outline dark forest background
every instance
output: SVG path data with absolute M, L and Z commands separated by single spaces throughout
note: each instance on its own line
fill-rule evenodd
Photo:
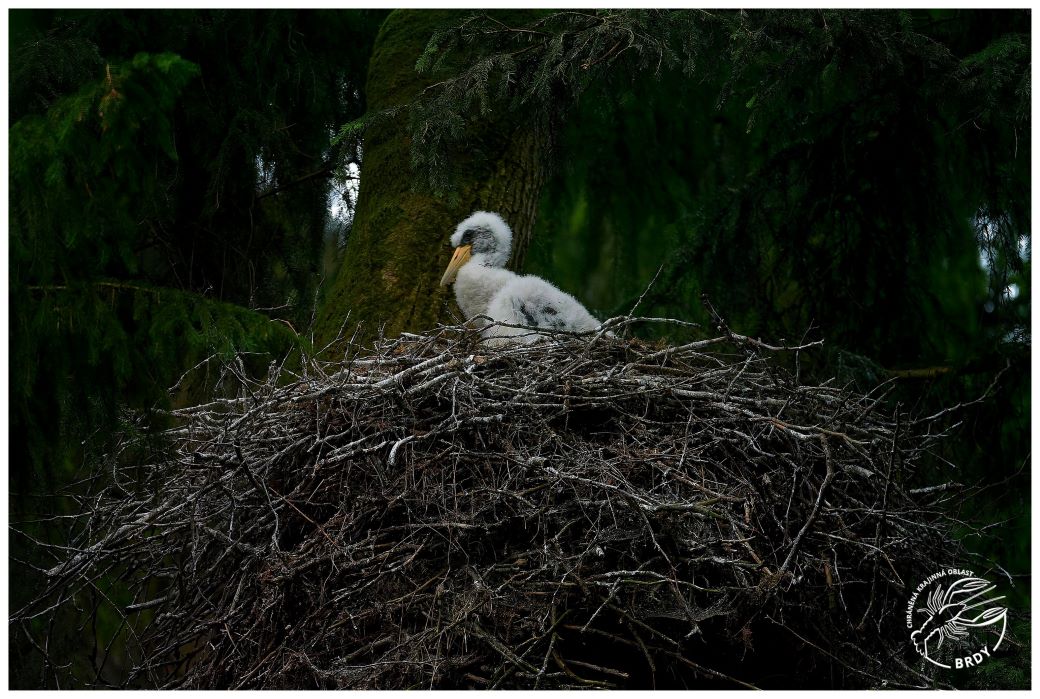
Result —
M 348 322 L 368 333 L 423 330 L 453 313 L 449 294 L 436 288 L 453 224 L 474 208 L 500 203 L 520 237 L 515 267 L 551 279 L 603 318 L 632 310 L 710 325 L 702 295 L 741 333 L 773 339 L 827 339 L 804 371 L 866 388 L 895 378 L 894 398 L 922 415 L 976 399 L 927 477 L 981 488 L 957 515 L 985 529 L 964 532 L 977 571 L 1001 579 L 1019 628 L 1028 633 L 1030 562 L 1030 16 L 1028 11 L 472 11 L 22 11 L 10 11 L 9 137 L 10 413 L 11 608 L 16 610 L 43 581 L 37 570 L 55 562 L 37 543 L 62 541 L 66 500 L 121 428 L 162 425 L 161 408 L 200 400 L 214 389 L 206 358 L 239 354 L 251 370 L 264 371 L 271 360 L 331 346 Z M 51 682 L 32 646 L 44 638 L 67 649 L 72 682 L 118 682 L 122 620 L 96 590 L 63 629 L 10 625 L 12 687 L 41 687 Z M 965 681 L 985 686 L 1024 686 L 1029 658 Z

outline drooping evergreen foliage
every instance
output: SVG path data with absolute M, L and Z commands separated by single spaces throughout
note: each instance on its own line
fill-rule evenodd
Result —
M 523 26 L 507 26 L 496 13 L 477 13 L 458 26 L 434 34 L 420 70 L 461 50 L 482 49 L 482 58 L 427 96 L 418 107 L 430 164 L 435 163 L 437 144 L 457 136 L 466 111 L 498 109 L 533 101 L 568 118 L 559 153 L 560 175 L 549 191 L 539 230 L 543 248 L 571 216 L 574 231 L 605 238 L 602 245 L 574 244 L 581 253 L 558 261 L 568 281 L 584 280 L 594 304 L 606 309 L 636 299 L 661 259 L 668 259 L 663 278 L 647 301 L 674 312 L 700 312 L 687 301 L 708 290 L 761 332 L 798 334 L 813 322 L 882 360 L 908 357 L 907 346 L 920 344 L 918 362 L 946 358 L 993 318 L 980 319 L 990 282 L 989 300 L 1020 321 L 1029 293 L 1019 284 L 1017 305 L 1006 293 L 1006 284 L 1021 280 L 1028 262 L 1018 252 L 1029 231 L 1029 89 L 1028 12 L 763 11 L 737 12 L 614 10 L 553 13 Z M 978 263 L 979 242 L 992 249 L 990 281 Z M 865 307 L 885 322 L 864 323 L 847 309 Z M 609 284 L 598 281 L 618 259 Z M 911 316 L 935 326 L 906 322 Z
M 334 128 L 363 109 L 360 80 L 380 13 L 346 13 L 195 11 L 31 11 L 12 15 L 11 238 L 14 422 L 39 442 L 23 453 L 46 471 L 56 464 L 44 444 L 60 445 L 56 433 L 78 420 L 89 433 L 101 423 L 88 407 L 112 415 L 120 401 L 149 406 L 204 352 L 236 349 L 286 351 L 292 328 L 305 330 L 324 271 L 323 254 L 343 223 L 329 219 L 329 197 L 342 195 L 351 163 L 361 160 L 358 140 L 331 142 Z M 61 432 L 72 442 L 82 432 Z M 272 325 L 266 314 L 287 321 Z

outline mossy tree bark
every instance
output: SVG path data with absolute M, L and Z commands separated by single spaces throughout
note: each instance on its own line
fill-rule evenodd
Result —
M 504 111 L 484 116 L 475 113 L 468 124 L 467 141 L 452 154 L 458 174 L 451 196 L 443 197 L 418 184 L 411 166 L 411 136 L 406 113 L 376 122 L 366 130 L 362 179 L 355 217 L 340 269 L 320 309 L 314 335 L 321 346 L 334 340 L 342 331 L 347 338 L 357 328 L 361 338 L 371 338 L 382 328 L 386 335 L 425 330 L 459 312 L 450 289 L 438 284 L 451 253 L 449 238 L 458 222 L 477 209 L 500 212 L 514 230 L 513 268 L 519 267 L 531 238 L 540 190 L 546 175 L 545 134 L 530 117 Z M 466 12 L 399 10 L 392 13 L 380 29 L 371 58 L 367 83 L 368 109 L 373 112 L 413 102 L 425 88 L 444 77 L 417 74 L 415 64 L 435 29 L 459 20 Z

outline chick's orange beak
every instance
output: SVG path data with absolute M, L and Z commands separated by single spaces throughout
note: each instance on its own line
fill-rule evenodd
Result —
M 441 280 L 440 285 L 445 286 L 454 282 L 460 268 L 470 259 L 472 246 L 470 245 L 464 245 L 456 248 L 452 258 Z

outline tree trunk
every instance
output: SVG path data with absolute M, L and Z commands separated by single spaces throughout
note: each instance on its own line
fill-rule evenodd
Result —
M 460 174 L 451 197 L 439 197 L 417 182 L 411 166 L 411 136 L 406 112 L 375 123 L 366 131 L 361 185 L 354 222 L 344 250 L 344 260 L 319 312 L 315 339 L 322 345 L 332 341 L 343 331 L 346 338 L 361 324 L 358 337 L 371 338 L 382 328 L 386 335 L 425 330 L 460 313 L 450 289 L 438 283 L 452 252 L 449 238 L 458 222 L 477 209 L 499 212 L 514 230 L 513 268 L 518 267 L 530 242 L 540 190 L 546 176 L 545 133 L 520 115 L 500 109 L 487 118 L 475 115 L 469 126 L 466 143 L 452 154 Z M 465 17 L 466 12 L 401 10 L 391 13 L 379 31 L 366 80 L 369 113 L 414 101 L 425 87 L 443 78 L 417 74 L 415 64 L 435 29 Z

